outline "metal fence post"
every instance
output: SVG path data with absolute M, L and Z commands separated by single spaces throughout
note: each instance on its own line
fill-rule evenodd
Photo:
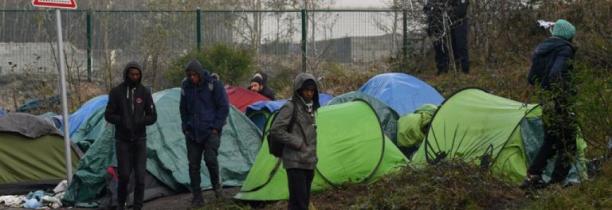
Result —
M 403 39 L 401 65 L 402 71 L 407 71 L 408 65 L 408 49 L 409 45 L 408 36 L 408 26 L 407 21 L 408 11 L 407 9 L 403 9 L 402 25 L 403 27 L 402 31 Z
M 307 70 L 307 11 L 304 9 L 301 10 L 302 28 L 302 38 L 301 42 L 302 56 L 302 72 L 306 72 Z
M 88 10 L 87 13 L 86 18 L 87 26 L 87 79 L 90 83 L 92 80 L 92 14 L 91 10 Z
M 201 14 L 202 12 L 200 8 L 198 8 L 196 12 L 196 29 L 197 49 L 200 50 L 201 50 L 202 41 L 201 24 Z

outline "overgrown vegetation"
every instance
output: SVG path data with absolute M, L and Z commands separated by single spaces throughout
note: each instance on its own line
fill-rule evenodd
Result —
M 211 73 L 216 73 L 220 75 L 221 80 L 230 85 L 239 85 L 245 82 L 253 73 L 253 54 L 247 50 L 229 47 L 228 46 L 219 44 L 203 50 L 194 50 L 186 55 L 175 60 L 170 70 L 166 73 L 166 77 L 170 82 L 172 87 L 179 86 L 181 81 L 185 75 L 184 71 L 187 63 L 192 59 L 196 59 Z

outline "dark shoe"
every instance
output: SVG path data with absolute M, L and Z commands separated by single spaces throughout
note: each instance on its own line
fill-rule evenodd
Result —
M 545 187 L 546 185 L 546 184 L 540 175 L 527 175 L 526 179 L 523 182 L 520 186 L 520 188 L 525 190 L 530 189 L 540 189 Z
M 199 208 L 204 206 L 204 200 L 201 191 L 197 191 L 193 192 L 193 198 L 191 203 L 191 207 L 194 208 Z
M 222 189 L 215 189 L 214 191 L 216 199 L 223 199 L 224 197 Z

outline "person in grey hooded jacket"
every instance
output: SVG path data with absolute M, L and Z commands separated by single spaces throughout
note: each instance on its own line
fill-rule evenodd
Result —
M 288 209 L 293 210 L 304 210 L 308 209 L 311 185 L 314 175 L 314 170 L 318 161 L 316 153 L 316 129 L 315 114 L 320 105 L 318 95 L 318 88 L 315 78 L 311 74 L 303 73 L 295 77 L 293 88 L 293 97 L 280 110 L 271 126 L 270 131 L 271 139 L 275 139 L 284 145 L 281 159 L 284 167 L 287 171 L 289 192 L 289 200 Z M 292 117 L 295 117 L 294 123 L 290 123 Z M 291 129 L 286 128 L 291 125 Z

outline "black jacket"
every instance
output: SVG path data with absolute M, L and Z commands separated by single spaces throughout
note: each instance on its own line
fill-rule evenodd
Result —
M 274 91 L 266 86 L 264 86 L 264 87 L 259 93 L 264 96 L 271 100 L 275 100 L 275 95 Z
M 570 42 L 562 38 L 556 37 L 550 37 L 538 45 L 534 51 L 532 57 L 532 63 L 528 77 L 528 82 L 532 85 L 540 84 L 542 88 L 546 90 L 550 90 L 552 85 L 562 82 L 569 83 L 571 79 L 571 72 L 572 66 L 570 60 L 574 59 L 575 47 Z
M 467 15 L 467 11 L 469 4 L 469 0 L 428 0 L 425 5 L 423 9 L 426 16 L 428 26 L 427 31 L 430 36 L 436 36 L 440 35 L 443 31 L 443 15 L 445 12 L 449 16 L 452 28 L 458 25 L 465 19 Z
M 126 65 L 123 72 L 124 82 L 111 90 L 109 94 L 109 100 L 105 112 L 105 119 L 110 123 L 115 125 L 115 139 L 124 141 L 145 140 L 146 138 L 146 126 L 151 125 L 156 122 L 157 116 L 155 106 L 152 97 L 151 92 L 138 81 L 136 84 L 130 85 L 128 77 L 128 70 L 131 68 L 135 68 L 141 71 L 142 76 L 142 68 L 135 62 L 131 62 Z

